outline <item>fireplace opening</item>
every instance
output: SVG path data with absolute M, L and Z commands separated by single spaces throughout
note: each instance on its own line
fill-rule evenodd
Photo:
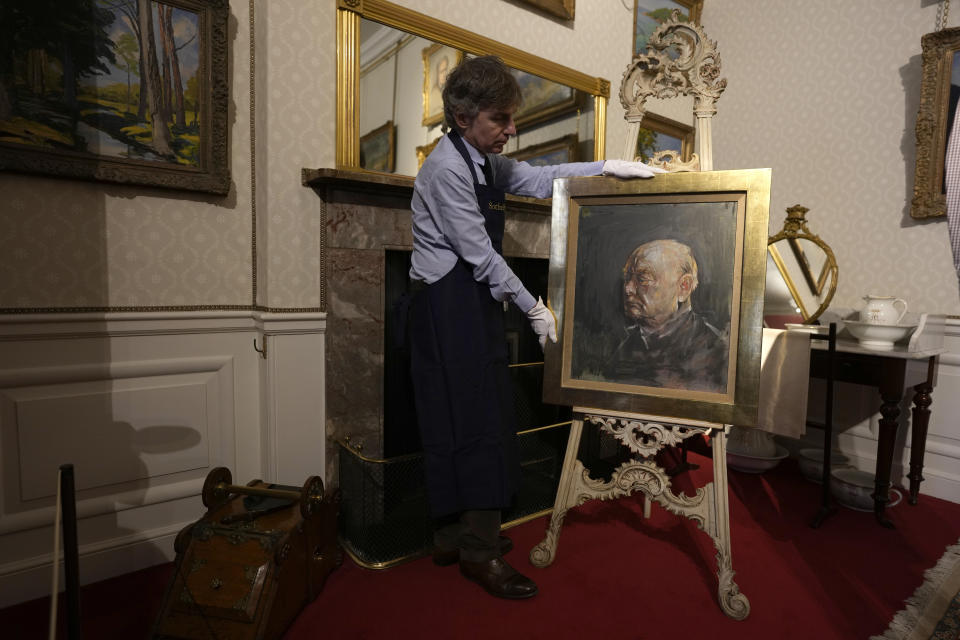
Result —
M 384 279 L 385 297 L 383 448 L 386 458 L 421 451 L 409 371 L 409 358 L 397 343 L 395 322 L 391 310 L 402 295 L 408 292 L 411 251 L 403 250 L 386 250 Z M 543 356 L 536 334 L 532 330 L 526 317 L 516 306 L 511 304 L 504 315 L 511 376 L 513 383 L 518 432 L 570 420 L 570 408 L 546 404 L 542 400 Z M 545 258 L 506 258 L 509 266 L 533 295 L 546 296 L 549 262 Z

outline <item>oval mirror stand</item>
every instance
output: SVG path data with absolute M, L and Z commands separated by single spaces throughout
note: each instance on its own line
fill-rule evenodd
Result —
M 771 278 L 779 274 L 805 324 L 813 324 L 828 307 L 836 291 L 838 279 L 838 268 L 833 250 L 818 235 L 811 233 L 807 225 L 806 214 L 810 209 L 798 204 L 788 208 L 783 228 L 776 234 L 768 238 L 768 254 L 776 266 L 776 275 L 768 268 L 768 288 L 777 286 L 780 282 L 771 282 Z

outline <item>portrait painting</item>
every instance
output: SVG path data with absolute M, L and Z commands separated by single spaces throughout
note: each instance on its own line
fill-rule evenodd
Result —
M 680 11 L 681 21 L 687 21 L 698 22 L 702 8 L 703 0 L 634 0 L 634 23 L 633 56 L 646 52 L 647 43 L 656 29 L 670 18 L 671 13 L 675 10 Z
M 463 58 L 463 53 L 451 47 L 439 44 L 434 44 L 423 49 L 422 53 L 424 74 L 423 87 L 423 111 L 422 126 L 431 127 L 441 123 L 443 119 L 443 112 L 442 91 L 448 75 Z
M 44 6 L 22 2 L 11 8 L 11 19 L 18 21 L 18 33 L 0 44 L 4 62 L 0 64 L 0 168 L 77 178 L 221 193 L 229 191 L 227 104 L 229 94 L 227 72 L 227 2 L 223 0 L 155 1 L 127 2 L 100 0 L 86 3 L 65 3 L 54 20 L 41 15 Z
M 578 105 L 579 97 L 577 91 L 570 87 L 523 71 L 512 69 L 511 72 L 517 80 L 523 98 L 523 102 L 514 115 L 514 120 L 518 129 L 522 129 L 560 116 L 575 111 Z
M 557 181 L 554 192 L 549 297 L 558 319 L 559 344 L 546 346 L 544 396 L 546 402 L 667 417 L 752 425 L 756 419 L 769 194 L 769 170 L 661 174 L 649 180 L 618 180 L 614 178 L 570 178 Z
M 916 154 L 914 189 L 910 212 L 912 218 L 926 218 L 946 215 L 945 161 L 947 145 L 960 95 L 960 27 L 938 30 L 922 37 L 922 72 L 920 104 L 915 128 Z

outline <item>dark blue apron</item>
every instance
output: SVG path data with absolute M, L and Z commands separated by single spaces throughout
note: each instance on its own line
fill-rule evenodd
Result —
M 414 395 L 424 455 L 427 488 L 432 516 L 437 517 L 470 509 L 504 508 L 510 506 L 519 486 L 520 472 L 512 388 L 509 372 L 502 303 L 492 299 L 489 286 L 474 280 L 471 267 L 461 259 L 444 277 L 420 290 L 410 302 L 408 332 Z M 471 170 L 478 204 L 494 249 L 501 254 L 504 228 L 504 192 L 493 187 L 487 172 L 487 186 L 478 183 L 475 167 L 459 135 L 452 131 L 449 136 Z

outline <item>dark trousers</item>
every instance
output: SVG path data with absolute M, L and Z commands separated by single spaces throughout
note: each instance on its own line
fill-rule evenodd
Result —
M 434 535 L 434 542 L 437 547 L 443 550 L 459 549 L 461 559 L 470 562 L 484 562 L 499 556 L 499 534 L 501 522 L 501 511 L 497 508 L 465 511 L 439 520 Z

